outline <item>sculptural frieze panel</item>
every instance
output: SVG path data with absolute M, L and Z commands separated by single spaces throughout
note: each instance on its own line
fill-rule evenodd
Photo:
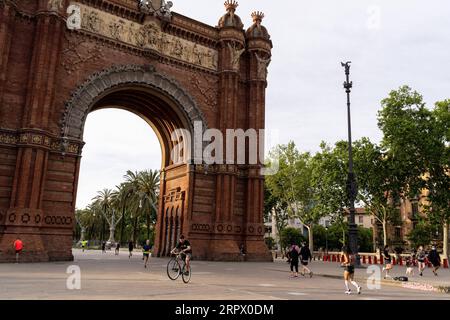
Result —
M 155 22 L 148 22 L 144 24 L 140 24 L 88 6 L 80 3 L 73 3 L 80 7 L 81 21 L 81 30 L 87 31 L 98 35 L 118 41 L 143 49 L 151 49 L 156 51 L 163 55 L 194 65 L 215 71 L 217 71 L 218 65 L 218 54 L 217 50 L 165 33 L 161 29 L 159 25 Z

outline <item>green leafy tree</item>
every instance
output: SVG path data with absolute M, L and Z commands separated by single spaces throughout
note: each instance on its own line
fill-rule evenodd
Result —
M 431 244 L 433 229 L 426 219 L 421 219 L 414 229 L 407 235 L 408 240 L 409 240 L 414 248 L 416 248 L 419 246 L 425 246 Z
M 450 130 L 450 100 L 438 102 L 433 110 L 427 109 L 422 96 L 407 86 L 403 86 L 397 90 L 392 91 L 382 103 L 383 108 L 379 114 L 379 126 L 384 135 L 382 144 L 388 151 L 388 158 L 396 160 L 397 166 L 398 189 L 404 197 L 415 198 L 425 190 L 427 190 L 427 202 L 424 209 L 432 219 L 440 221 L 443 227 L 444 241 L 444 255 L 448 254 L 448 224 L 450 216 L 449 207 L 450 193 L 450 162 L 449 140 Z
M 315 192 L 312 177 L 312 167 L 314 163 L 309 153 L 300 153 L 293 142 L 288 143 L 290 144 L 277 146 L 274 152 L 277 154 L 279 163 L 279 171 L 274 175 L 267 177 L 267 185 L 274 196 L 280 199 L 280 203 L 285 204 L 287 208 L 287 212 L 290 218 L 297 218 L 308 230 L 309 247 L 312 252 L 314 246 L 313 237 L 313 228 L 320 218 L 323 213 L 316 205 L 314 197 Z
M 398 200 L 400 197 L 401 184 L 399 181 L 398 175 L 401 165 L 396 159 L 390 157 L 383 151 L 381 147 L 372 143 L 368 138 L 364 138 L 355 142 L 354 155 L 355 153 L 355 170 L 357 174 L 358 188 L 358 195 L 357 199 L 363 203 L 365 207 L 382 226 L 383 234 L 383 243 L 385 246 L 388 242 L 387 228 L 390 222 L 398 222 Z
M 302 234 L 300 230 L 292 227 L 287 227 L 281 232 L 280 236 L 281 240 L 281 244 L 283 248 L 287 248 L 293 244 L 299 245 L 303 242 L 307 240 L 306 239 Z

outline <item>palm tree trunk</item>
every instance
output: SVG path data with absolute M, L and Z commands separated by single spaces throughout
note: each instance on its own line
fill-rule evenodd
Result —
M 137 240 L 136 238 L 137 234 L 137 227 L 138 217 L 135 217 L 134 225 L 133 230 L 133 241 L 135 244 L 136 246 Z
M 120 243 L 123 243 L 123 238 L 125 223 L 125 208 L 123 208 L 122 215 L 121 227 L 120 236 Z
M 387 244 L 387 224 L 385 219 L 382 224 L 383 226 L 383 243 L 385 247 Z
M 102 220 L 102 224 L 101 235 L 101 243 L 103 243 L 105 231 L 105 220 L 103 216 Z
M 147 215 L 147 239 L 150 239 L 150 217 L 151 216 Z

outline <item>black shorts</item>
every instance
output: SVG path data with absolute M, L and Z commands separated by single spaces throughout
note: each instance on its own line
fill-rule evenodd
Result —
M 351 274 L 354 274 L 355 270 L 354 272 L 354 266 L 346 266 L 345 269 L 345 271 Z
M 181 253 L 181 256 L 183 260 L 186 260 L 186 256 L 187 258 L 188 256 L 189 260 L 192 260 L 192 254 L 190 253 Z
M 303 266 L 307 266 L 308 265 L 308 261 L 306 260 L 307 261 L 303 260 L 302 259 L 301 263 Z

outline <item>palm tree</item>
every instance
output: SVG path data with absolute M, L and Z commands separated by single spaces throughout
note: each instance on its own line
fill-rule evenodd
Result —
M 158 201 L 159 191 L 160 177 L 159 172 L 151 170 L 147 170 L 139 173 L 138 178 L 140 194 L 140 203 L 142 211 L 146 213 L 147 229 L 147 239 L 151 238 L 150 237 L 150 231 L 151 225 L 156 223 Z
M 130 194 L 129 199 L 127 206 L 130 212 L 130 216 L 133 221 L 134 218 L 133 224 L 132 241 L 136 244 L 137 237 L 138 221 L 140 213 L 139 207 L 141 203 L 140 200 L 139 174 L 137 171 L 133 172 L 129 169 L 124 177 L 126 181 L 125 182 L 127 192 Z
M 117 219 L 115 211 L 113 207 L 114 193 L 111 189 L 105 189 L 98 192 L 98 194 L 94 199 L 94 205 L 96 205 L 100 208 L 104 218 L 108 222 L 110 229 L 110 235 L 108 241 L 110 244 L 115 242 L 114 238 L 115 228 L 120 219 L 121 218 Z M 103 242 L 103 235 L 102 239 Z M 103 234 L 103 230 L 102 233 Z
M 126 214 L 129 210 L 130 203 L 131 203 L 132 191 L 128 184 L 129 183 L 122 183 L 118 186 L 116 186 L 117 191 L 116 189 L 113 193 L 113 205 L 117 211 L 121 212 L 121 216 L 122 222 L 121 220 L 120 240 L 119 240 L 122 244 L 123 240 L 124 230 L 125 226 Z

